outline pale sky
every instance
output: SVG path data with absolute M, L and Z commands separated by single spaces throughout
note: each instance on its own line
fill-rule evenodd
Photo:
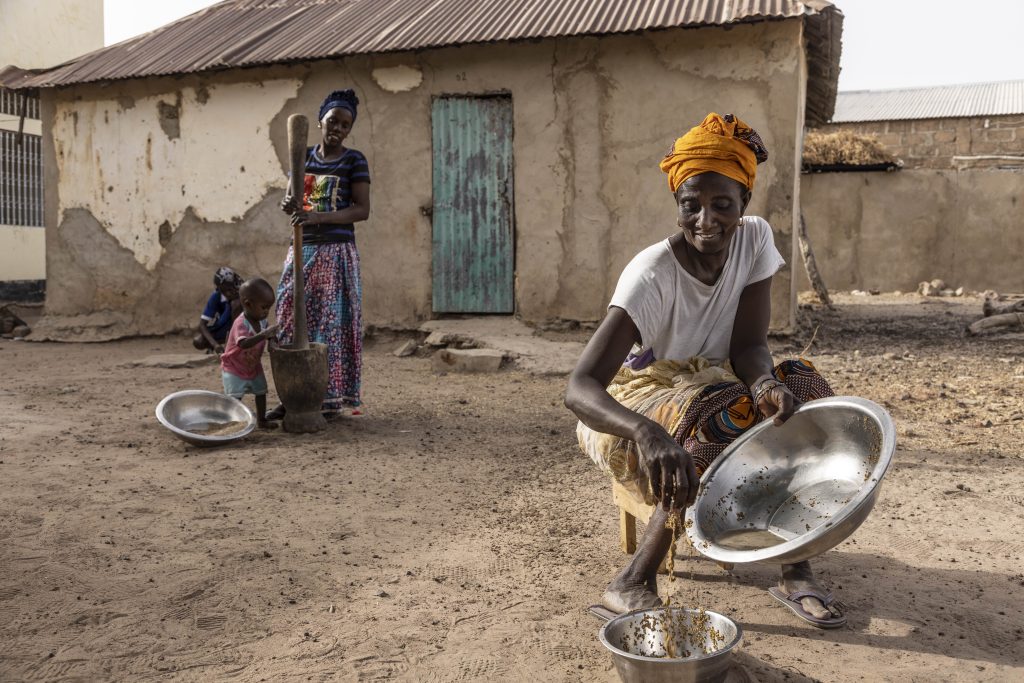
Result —
M 1021 55 L 1020 29 L 1024 24 L 1024 0 L 987 0 L 973 3 L 958 0 L 833 0 L 845 15 L 839 90 L 880 89 L 1020 79 L 1024 78 L 1024 59 Z M 153 29 L 212 4 L 215 0 L 162 0 L 156 2 L 133 0 L 105 0 L 105 42 L 109 45 Z

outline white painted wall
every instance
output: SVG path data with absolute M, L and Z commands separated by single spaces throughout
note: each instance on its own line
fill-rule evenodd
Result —
M 24 68 L 41 68 L 54 66 L 70 59 L 103 47 L 103 0 L 0 0 L 0 65 L 12 64 Z
M 11 64 L 25 68 L 42 68 L 56 65 L 78 56 L 103 47 L 103 0 L 0 0 L 0 66 Z M 45 279 L 45 235 L 42 227 L 0 226 L 0 281 L 27 280 Z M 0 113 L 0 128 L 17 131 L 19 119 L 15 116 Z M 40 121 L 27 119 L 24 125 L 25 133 L 40 134 Z
M 302 82 L 295 79 L 212 85 L 199 91 L 192 87 L 182 88 L 177 125 L 181 136 L 171 137 L 160 123 L 160 104 L 177 105 L 176 95 L 156 95 L 128 101 L 102 99 L 58 102 L 53 130 L 59 177 L 60 223 L 69 209 L 88 209 L 110 235 L 150 272 L 157 266 L 163 252 L 159 237 L 160 226 L 167 221 L 173 234 L 189 207 L 201 221 L 237 221 L 272 188 L 282 185 L 280 165 L 271 141 L 268 122 L 280 111 L 282 103 L 294 97 Z
M 0 281 L 39 280 L 45 278 L 45 230 L 39 227 L 32 227 L 0 225 Z

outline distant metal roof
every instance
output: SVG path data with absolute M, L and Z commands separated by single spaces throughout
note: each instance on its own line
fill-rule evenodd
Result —
M 99 50 L 45 71 L 0 70 L 0 84 L 13 88 L 44 88 L 89 82 L 188 73 L 364 54 L 415 50 L 474 43 L 632 32 L 641 30 L 716 25 L 793 18 L 805 18 L 809 69 L 808 101 L 823 100 L 807 108 L 812 117 L 826 119 L 831 113 L 838 73 L 842 14 L 827 0 L 226 0 L 148 33 Z
M 838 92 L 832 123 L 836 123 L 1006 115 L 1024 113 L 1024 80 L 1007 81 L 893 90 L 867 90 Z

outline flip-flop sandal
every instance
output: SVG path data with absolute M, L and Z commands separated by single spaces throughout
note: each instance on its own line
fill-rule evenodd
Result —
M 827 619 L 818 618 L 804 610 L 800 601 L 806 597 L 812 597 L 821 601 L 826 608 L 835 602 L 835 598 L 831 592 L 824 594 L 819 591 L 810 590 L 796 591 L 788 595 L 778 588 L 773 586 L 768 589 L 769 594 L 776 600 L 788 608 L 795 615 L 804 621 L 818 628 L 825 629 L 832 629 L 841 627 L 846 624 L 848 618 L 844 615 Z
M 620 615 L 601 604 L 596 604 L 588 607 L 587 611 L 592 615 L 604 622 L 608 621 Z

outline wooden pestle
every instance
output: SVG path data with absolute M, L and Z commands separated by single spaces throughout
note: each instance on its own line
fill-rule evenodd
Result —
M 294 114 L 288 117 L 288 141 L 290 166 L 289 195 L 297 199 L 301 208 L 304 198 L 304 189 L 306 150 L 308 135 L 308 119 L 302 114 Z M 302 226 L 296 225 L 293 232 L 293 349 L 304 350 L 309 348 L 304 291 Z

